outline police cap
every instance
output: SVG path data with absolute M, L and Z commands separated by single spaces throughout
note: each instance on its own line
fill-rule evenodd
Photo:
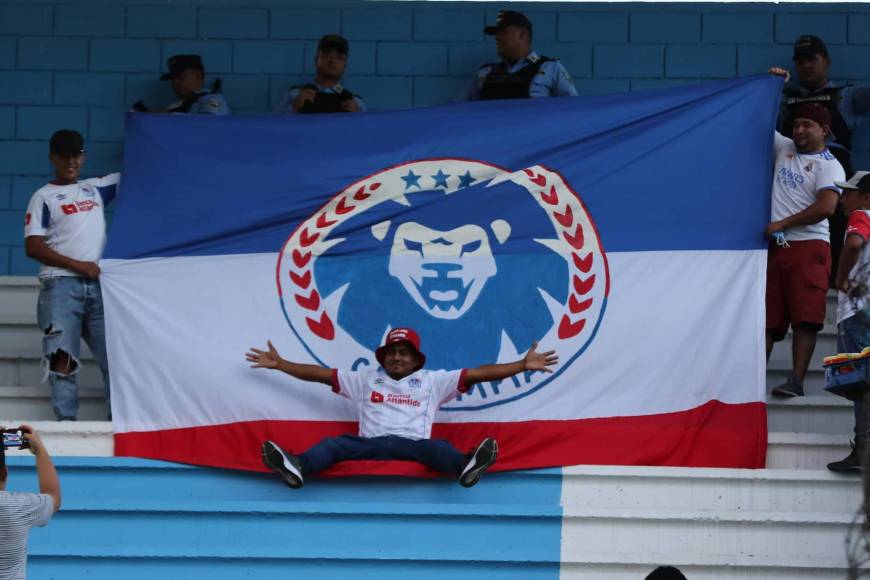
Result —
M 793 60 L 796 60 L 802 57 L 812 57 L 818 54 L 827 57 L 828 53 L 825 43 L 819 37 L 811 35 L 801 35 L 796 41 L 794 45 Z
M 510 26 L 514 26 L 527 29 L 531 36 L 532 28 L 531 21 L 522 13 L 515 11 L 502 11 L 498 14 L 495 26 L 486 26 L 484 31 L 486 35 L 495 35 L 500 31 Z
M 320 39 L 318 45 L 318 52 L 324 52 L 330 50 L 334 50 L 341 54 L 348 55 L 349 47 L 347 40 L 341 36 L 336 34 L 327 34 Z
M 178 77 L 184 71 L 190 69 L 196 69 L 204 72 L 203 62 L 200 55 L 192 54 L 185 54 L 171 56 L 167 61 L 168 72 L 161 75 L 161 80 L 163 81 Z

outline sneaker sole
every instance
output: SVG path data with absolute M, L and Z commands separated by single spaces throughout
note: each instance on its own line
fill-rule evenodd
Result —
M 487 439 L 480 444 L 472 456 L 472 460 L 477 461 L 479 455 L 481 451 L 487 451 L 491 454 L 488 459 L 482 463 L 474 465 L 466 472 L 461 475 L 458 482 L 464 487 L 472 487 L 478 482 L 483 472 L 496 461 L 498 454 L 498 444 L 496 440 L 492 439 Z M 492 449 L 485 449 L 488 443 L 492 444 Z
M 268 468 L 279 475 L 287 486 L 293 489 L 297 489 L 303 487 L 303 481 L 301 477 L 295 474 L 290 470 L 295 468 L 286 465 L 290 462 L 286 457 L 274 443 L 268 441 L 261 447 L 262 458 L 263 464 Z
M 804 392 L 791 391 L 779 388 L 772 390 L 771 394 L 772 396 L 782 398 L 791 398 L 795 397 L 804 396 Z

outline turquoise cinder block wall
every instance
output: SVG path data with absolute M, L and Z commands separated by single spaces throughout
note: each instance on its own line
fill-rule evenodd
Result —
M 33 191 L 48 179 L 47 140 L 55 129 L 65 127 L 79 129 L 89 141 L 88 175 L 103 174 L 121 168 L 124 111 L 137 99 L 158 107 L 173 99 L 169 88 L 158 80 L 166 58 L 174 53 L 197 52 L 203 55 L 208 73 L 224 79 L 224 91 L 235 114 L 259 114 L 271 110 L 288 86 L 310 78 L 317 38 L 327 32 L 340 32 L 352 42 L 346 85 L 364 97 L 371 109 L 390 109 L 446 103 L 466 84 L 481 63 L 493 60 L 494 46 L 481 32 L 499 9 L 510 6 L 527 12 L 535 26 L 535 49 L 544 54 L 559 57 L 570 71 L 581 94 L 645 90 L 763 72 L 771 65 L 790 65 L 791 45 L 799 34 L 814 33 L 827 40 L 833 61 L 832 79 L 870 85 L 870 4 L 670 4 L 414 2 L 320 2 L 216 0 L 32 1 L 0 3 L 0 275 L 33 275 L 38 266 L 24 256 L 22 234 L 23 210 Z M 870 168 L 870 132 L 865 125 L 856 135 L 856 167 Z

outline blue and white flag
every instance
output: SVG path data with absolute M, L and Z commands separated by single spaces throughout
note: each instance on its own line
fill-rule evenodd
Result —
M 391 112 L 280 117 L 210 117 L 131 114 L 128 119 L 123 184 L 102 267 L 117 453 L 227 467 L 260 470 L 259 443 L 269 438 L 298 453 L 324 436 L 356 432 L 357 408 L 325 387 L 248 366 L 243 353 L 271 339 L 284 359 L 342 369 L 376 368 L 373 352 L 391 328 L 408 325 L 419 333 L 430 369 L 456 369 L 520 359 L 534 342 L 560 353 L 554 373 L 528 373 L 497 383 L 481 384 L 442 407 L 433 433 L 465 449 L 485 435 L 500 439 L 500 469 L 591 463 L 763 467 L 766 447 L 764 331 L 765 227 L 770 215 L 773 132 L 781 81 L 764 75 L 677 89 L 596 97 L 479 102 Z M 336 465 L 333 472 L 419 473 L 415 465 L 360 464 Z

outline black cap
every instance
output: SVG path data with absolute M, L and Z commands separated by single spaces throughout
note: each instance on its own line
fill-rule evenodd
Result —
M 348 41 L 341 36 L 336 34 L 327 34 L 320 39 L 318 45 L 318 52 L 322 52 L 330 50 L 334 50 L 342 54 L 347 55 L 349 50 Z
M 63 129 L 55 132 L 52 136 L 49 143 L 50 153 L 65 155 L 77 155 L 85 152 L 83 136 L 75 130 Z
M 811 35 L 803 35 L 796 40 L 794 45 L 793 60 L 796 60 L 801 57 L 807 56 L 811 57 L 817 54 L 824 56 L 828 55 L 827 49 L 825 44 L 819 37 Z
M 494 35 L 509 26 L 514 26 L 527 29 L 531 34 L 532 28 L 531 21 L 522 13 L 515 11 L 502 11 L 498 14 L 495 26 L 486 26 L 484 30 L 485 34 L 490 35 Z
M 193 54 L 183 55 L 172 55 L 167 61 L 168 72 L 161 75 L 161 80 L 163 81 L 178 77 L 184 71 L 190 69 L 196 69 L 204 72 L 203 64 L 200 55 Z

